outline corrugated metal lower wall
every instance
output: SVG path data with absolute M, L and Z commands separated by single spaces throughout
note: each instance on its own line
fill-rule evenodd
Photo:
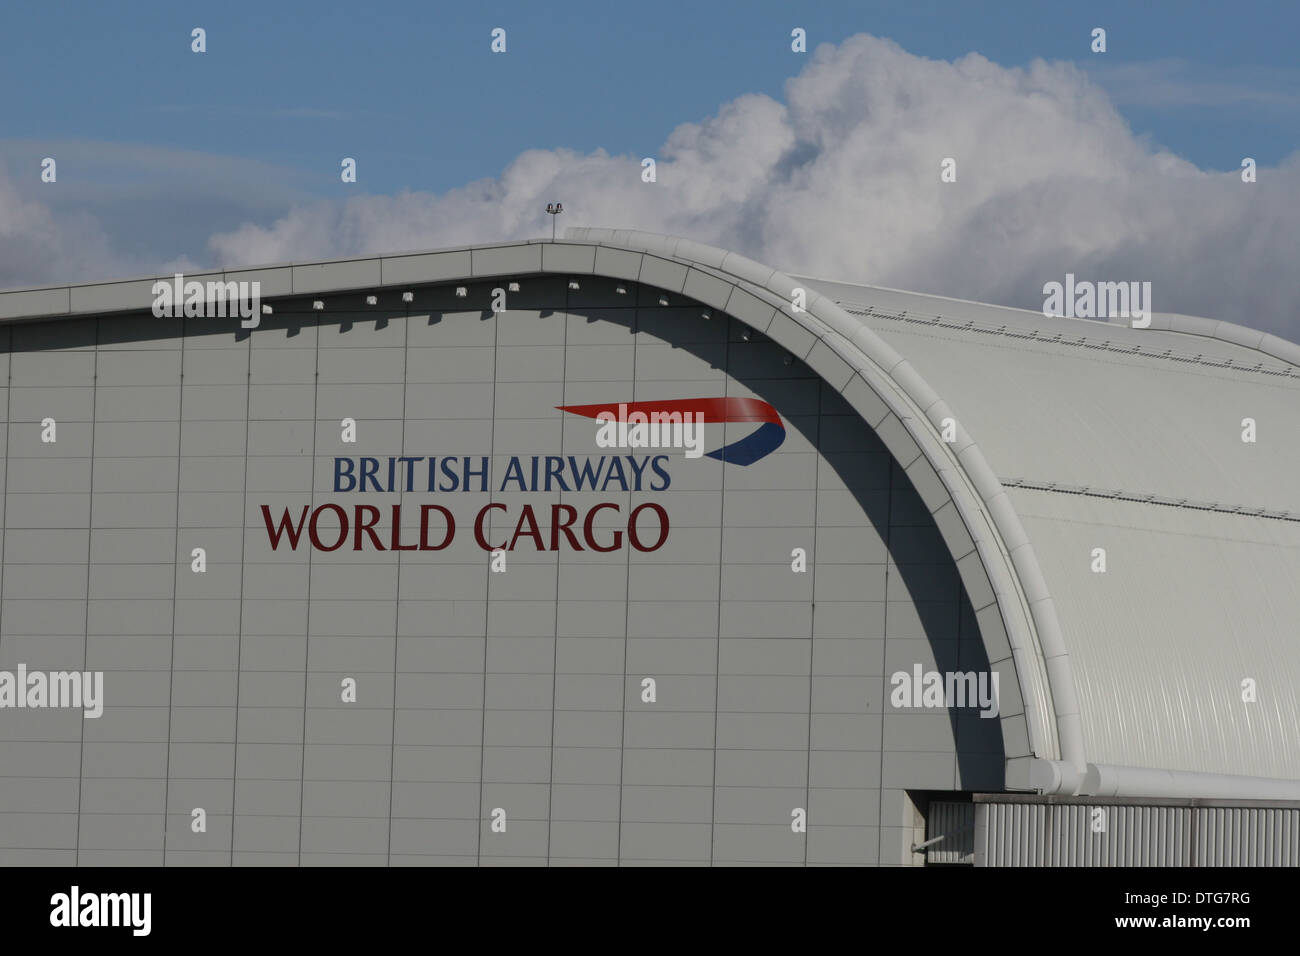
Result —
M 1263 809 L 1232 807 L 1199 807 L 1196 817 L 1197 835 L 1195 866 L 1226 865 L 1259 866 L 1300 866 L 1300 809 Z
M 1300 866 L 1300 805 L 1204 805 L 1204 801 L 1104 802 L 1029 800 L 993 795 L 974 799 L 974 864 L 981 866 Z
M 935 801 L 929 804 L 926 820 L 927 824 L 926 839 L 938 841 L 926 847 L 926 863 L 931 864 L 969 864 L 974 862 L 974 808 L 970 802 Z

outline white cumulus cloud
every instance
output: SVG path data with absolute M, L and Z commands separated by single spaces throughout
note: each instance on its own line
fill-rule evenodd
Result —
M 210 248 L 227 265 L 427 248 L 547 234 L 545 203 L 562 199 L 567 223 L 660 231 L 732 248 L 784 270 L 1039 309 L 1043 284 L 1072 272 L 1082 279 L 1152 281 L 1155 309 L 1218 317 L 1300 338 L 1300 272 L 1292 265 L 1300 240 L 1300 153 L 1246 185 L 1237 172 L 1207 172 L 1136 137 L 1105 92 L 1071 64 L 1036 62 L 1025 68 L 1004 68 L 975 53 L 951 62 L 916 57 L 887 40 L 864 35 L 817 49 L 804 70 L 787 83 L 783 104 L 761 94 L 741 96 L 703 122 L 681 125 L 657 154 L 657 183 L 642 183 L 639 156 L 537 150 L 520 154 L 500 176 L 439 195 L 415 193 L 302 206 L 268 227 L 253 224 L 213 237 Z M 940 164 L 956 159 L 957 182 L 940 182 Z
M 1104 89 L 1073 64 L 1036 62 L 1024 68 L 1005 68 L 973 53 L 952 62 L 917 57 L 888 40 L 863 35 L 818 48 L 778 101 L 765 95 L 741 95 L 701 122 L 680 125 L 656 153 L 657 183 L 642 182 L 641 156 L 534 149 L 518 155 L 501 175 L 440 194 L 418 192 L 297 203 L 277 219 L 252 216 L 242 225 L 213 234 L 206 245 L 216 265 L 239 266 L 417 249 L 549 235 L 546 202 L 564 201 L 562 224 L 641 229 L 675 234 L 734 249 L 786 271 L 1039 309 L 1043 284 L 1071 272 L 1081 279 L 1151 281 L 1154 309 L 1222 318 L 1300 339 L 1300 271 L 1292 265 L 1300 242 L 1300 152 L 1243 184 L 1239 172 L 1208 172 L 1135 136 Z M 74 226 L 56 220 L 38 203 L 20 201 L 0 184 L 0 282 L 56 260 L 61 279 L 99 273 L 114 258 L 91 221 Z M 941 161 L 956 160 L 957 182 L 940 182 Z M 1249 155 L 1249 147 L 1224 144 L 1227 151 Z
M 0 166 L 0 288 L 35 285 L 58 276 L 81 276 L 106 277 L 105 269 L 116 262 L 107 239 L 95 218 L 87 214 L 56 215 L 45 203 L 22 197 L 4 170 Z

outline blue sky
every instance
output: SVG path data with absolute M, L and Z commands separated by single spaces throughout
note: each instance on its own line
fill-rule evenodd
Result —
M 443 190 L 500 172 L 514 155 L 533 147 L 651 153 L 680 122 L 699 119 L 744 92 L 775 95 L 804 62 L 789 52 L 789 30 L 802 25 L 813 46 L 863 32 L 890 38 L 914 54 L 947 60 L 975 50 L 1003 66 L 1025 65 L 1035 58 L 1075 61 L 1109 83 L 1133 129 L 1204 168 L 1234 169 L 1243 149 L 1262 163 L 1274 163 L 1300 146 L 1300 61 L 1295 52 L 1300 6 L 1293 2 L 1020 2 L 782 3 L 763 0 L 621 4 L 572 0 L 550 3 L 312 2 L 94 2 L 7 5 L 0 63 L 5 139 L 109 141 L 222 153 L 300 170 L 302 189 L 324 194 L 335 188 L 338 157 L 357 157 L 362 191 Z M 508 54 L 490 55 L 489 31 L 497 25 L 507 29 Z M 1108 53 L 1091 54 L 1088 34 L 1095 25 L 1108 29 Z M 208 30 L 208 53 L 191 54 L 188 33 L 194 25 Z M 1156 85 L 1166 96 L 1151 103 Z
M 1184 264 L 1222 264 L 1230 250 L 1282 245 L 1298 238 L 1278 217 L 1300 189 L 1300 61 L 1294 53 L 1300 10 L 1296 2 L 808 2 L 654 2 L 641 5 L 565 0 L 553 3 L 115 2 L 10 4 L 0 44 L 0 280 L 8 287 L 225 263 L 314 257 L 544 234 L 544 199 L 564 199 L 573 224 L 675 229 L 773 259 L 781 266 L 1022 305 L 1038 294 L 1042 273 L 1137 260 L 1171 233 L 1186 247 L 1144 267 L 1158 278 Z M 884 225 L 898 256 L 844 256 L 784 241 L 792 202 L 843 247 L 868 242 L 829 197 L 851 191 L 860 216 Z M 1100 214 L 1073 212 L 1072 237 L 1048 255 L 1024 224 L 1100 205 Z M 942 155 L 963 162 L 961 185 L 937 202 L 921 187 Z M 978 255 L 1014 232 L 1025 248 L 1005 247 L 1011 271 L 993 283 Z M 1262 168 L 1257 190 L 1233 193 L 1229 187 L 1246 155 Z M 659 193 L 637 192 L 641 156 L 660 157 Z M 338 164 L 345 155 L 358 161 L 358 183 L 341 183 Z M 1187 311 L 1205 299 L 1185 289 L 1165 305 Z M 58 159 L 58 184 L 39 182 L 44 156 Z M 807 29 L 809 54 L 791 53 L 790 30 Z M 713 200 L 738 181 L 749 185 L 726 209 Z M 508 53 L 489 52 L 493 27 L 507 29 Z M 1271 269 L 1244 262 L 1237 271 L 1258 285 Z M 207 29 L 207 53 L 190 52 L 190 29 Z M 977 251 L 955 253 L 942 235 L 954 230 Z M 1091 29 L 1107 29 L 1107 53 L 1090 52 Z M 940 273 L 926 266 L 937 254 L 959 259 Z M 1215 302 L 1230 312 L 1241 295 L 1229 288 Z M 914 181 L 895 177 L 900 163 L 926 172 Z M 1275 293 L 1238 310 L 1277 309 Z M 1181 217 L 1164 214 L 1173 204 L 1195 208 Z

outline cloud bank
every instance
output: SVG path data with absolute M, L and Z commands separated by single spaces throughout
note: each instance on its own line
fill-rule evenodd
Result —
M 103 276 L 105 268 L 119 263 L 99 223 L 89 214 L 56 215 L 46 204 L 21 196 L 0 166 L 0 288 L 16 287 L 50 281 L 57 277 Z
M 1042 307 L 1042 285 L 1071 272 L 1084 279 L 1151 281 L 1155 310 L 1218 317 L 1300 339 L 1300 270 L 1293 265 L 1300 240 L 1300 152 L 1259 173 L 1258 182 L 1244 185 L 1238 172 L 1207 172 L 1136 137 L 1105 92 L 1072 64 L 1035 62 L 1026 68 L 1004 68 L 975 53 L 949 63 L 912 55 L 890 41 L 863 35 L 815 50 L 805 68 L 786 84 L 783 103 L 762 95 L 740 96 L 703 122 L 680 125 L 656 154 L 657 183 L 642 183 L 640 156 L 533 149 L 514 158 L 502 175 L 441 194 L 409 193 L 300 204 L 269 225 L 252 222 L 211 236 L 208 247 L 215 264 L 231 266 L 416 249 L 549 234 L 545 203 L 563 200 L 562 225 L 613 226 L 678 234 L 737 250 L 783 270 L 1032 308 Z M 67 244 L 31 205 L 21 208 L 68 264 L 105 251 L 92 240 Z M 1248 144 L 1225 143 L 1225 166 L 1250 154 Z M 957 182 L 940 182 L 941 161 L 956 159 Z M 0 214 L 6 213 L 4 183 L 0 181 Z

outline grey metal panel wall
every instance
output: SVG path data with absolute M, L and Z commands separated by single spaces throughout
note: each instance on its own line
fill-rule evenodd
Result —
M 107 707 L 98 721 L 68 711 L 0 712 L 0 862 L 219 863 L 905 863 L 914 828 L 901 811 L 903 790 L 1001 787 L 1000 723 L 969 713 L 888 705 L 891 672 L 987 668 L 978 626 L 930 511 L 882 443 L 836 391 L 769 339 L 677 296 L 664 308 L 657 290 L 585 277 L 576 291 L 562 278 L 523 277 L 504 315 L 488 311 L 490 284 L 474 283 L 463 300 L 448 287 L 423 287 L 408 308 L 391 289 L 370 309 L 363 291 L 279 302 L 251 335 L 210 320 L 162 320 L 129 315 L 12 328 L 0 628 L 0 667 L 104 669 Z M 555 411 L 560 404 L 715 395 L 764 397 L 780 410 L 787 439 L 760 467 L 675 459 L 668 491 L 517 491 L 496 487 L 511 456 L 592 454 L 593 423 Z M 492 541 L 512 531 L 521 506 L 618 504 L 622 515 L 644 500 L 661 501 L 672 517 L 672 537 L 658 553 L 510 551 L 508 573 L 493 574 L 469 527 L 482 505 L 500 503 L 484 529 Z M 464 523 L 454 544 L 442 552 L 271 547 L 261 511 L 373 504 L 385 518 L 399 504 L 403 539 L 418 535 L 418 505 L 444 502 Z M 487 492 L 334 492 L 335 456 L 487 456 L 495 481 Z M 59 419 L 58 443 L 38 441 L 45 415 Z M 791 573 L 792 548 L 808 550 L 808 574 Z M 640 699 L 644 676 L 660 682 L 653 707 Z M 357 419 L 357 443 L 342 443 L 340 421 Z M 753 424 L 727 424 L 722 442 L 746 436 Z M 207 550 L 207 572 L 189 570 L 194 547 Z M 808 810 L 807 834 L 791 830 L 793 809 Z M 340 700 L 343 679 L 357 680 L 356 703 Z M 505 834 L 489 826 L 496 807 L 509 812 Z M 207 811 L 206 831 L 190 827 L 196 807 Z
M 1234 807 L 1115 804 L 1046 804 L 1026 802 L 976 803 L 975 864 L 987 866 L 1295 866 L 1300 859 L 1300 809 L 1276 807 Z M 1095 829 L 1099 819 L 1103 829 Z

